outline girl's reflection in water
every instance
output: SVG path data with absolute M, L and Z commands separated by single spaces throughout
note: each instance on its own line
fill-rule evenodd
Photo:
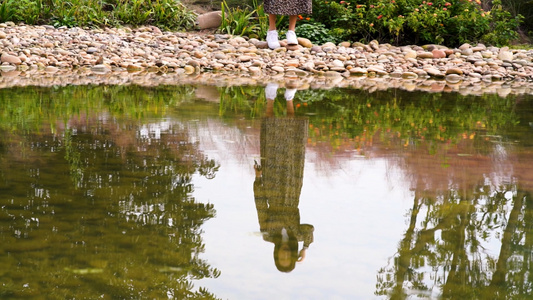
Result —
M 267 101 L 266 117 L 262 120 L 260 140 L 261 164 L 255 163 L 255 170 L 254 193 L 260 228 L 263 235 L 264 240 L 274 243 L 274 258 L 275 264 L 279 271 L 288 272 L 293 270 L 297 261 L 303 261 L 307 249 L 313 240 L 313 225 L 300 224 L 300 217 L 298 205 L 303 179 L 305 148 L 307 137 L 308 120 L 304 118 L 298 118 L 294 116 L 293 99 L 297 89 L 286 89 L 285 94 L 287 105 L 287 117 L 274 117 L 274 100 L 276 96 L 278 85 L 274 83 L 269 83 L 265 90 Z M 299 253 L 299 241 L 303 241 L 303 247 Z

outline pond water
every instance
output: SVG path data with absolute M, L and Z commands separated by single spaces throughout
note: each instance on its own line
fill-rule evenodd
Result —
M 417 93 L 392 89 L 374 92 L 353 89 L 297 90 L 292 103 L 283 99 L 290 91 L 268 85 L 270 101 L 263 86 L 224 87 L 180 85 L 151 87 L 101 86 L 19 87 L 0 89 L 0 298 L 12 299 L 448 299 L 524 299 L 533 292 L 533 97 L 528 95 L 501 97 L 495 95 L 467 96 L 454 93 Z

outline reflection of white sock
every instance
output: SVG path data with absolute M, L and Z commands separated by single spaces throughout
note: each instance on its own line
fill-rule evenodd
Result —
M 286 90 L 284 95 L 286 100 L 288 101 L 293 100 L 294 97 L 297 90 L 298 89 L 286 89 Z
M 265 93 L 266 99 L 267 99 L 271 100 L 276 98 L 277 94 L 277 90 L 279 86 L 277 83 L 271 83 L 273 82 L 269 83 L 268 83 L 265 89 Z

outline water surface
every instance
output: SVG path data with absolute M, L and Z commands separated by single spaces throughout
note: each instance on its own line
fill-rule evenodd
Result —
M 71 86 L 51 88 L 28 87 L 0 89 L 0 298 L 39 299 L 48 294 L 60 299 L 173 299 L 447 299 L 483 299 L 496 296 L 503 299 L 523 299 L 532 293 L 531 256 L 533 248 L 533 169 L 533 98 L 527 95 L 500 97 L 495 95 L 465 96 L 454 93 L 413 93 L 396 90 L 373 92 L 346 89 L 298 90 L 292 105 L 286 103 L 282 87 L 273 103 L 266 99 L 264 87 L 215 87 L 198 85 L 146 87 L 126 86 Z M 276 250 L 289 242 L 294 250 L 275 254 Z M 283 256 L 289 267 L 279 268 Z M 253 165 L 262 165 L 259 173 Z

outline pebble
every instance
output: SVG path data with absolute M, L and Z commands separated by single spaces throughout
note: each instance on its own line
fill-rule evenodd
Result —
M 19 26 L 12 23 L 3 23 L 0 27 L 0 38 L 2 46 L 0 73 L 0 88 L 24 82 L 40 82 L 37 75 L 53 74 L 57 81 L 77 80 L 90 82 L 95 79 L 90 74 L 101 76 L 103 80 L 122 82 L 136 78 L 142 74 L 154 82 L 160 82 L 177 75 L 183 81 L 188 77 L 214 78 L 223 81 L 227 78 L 240 78 L 240 80 L 230 80 L 228 84 L 254 79 L 259 84 L 287 76 L 298 76 L 307 80 L 310 86 L 312 81 L 330 84 L 356 86 L 374 85 L 385 86 L 392 83 L 391 79 L 410 82 L 404 87 L 410 90 L 434 85 L 434 89 L 444 90 L 442 85 L 452 84 L 468 86 L 479 85 L 501 87 L 497 82 L 517 82 L 523 89 L 511 89 L 510 93 L 531 93 L 533 84 L 533 50 L 487 47 L 481 44 L 474 45 L 464 44 L 457 48 L 449 48 L 438 45 L 429 45 L 422 47 L 414 45 L 397 47 L 372 41 L 368 44 L 348 43 L 313 45 L 308 39 L 298 38 L 299 45 L 289 47 L 282 41 L 283 47 L 271 51 L 263 41 L 224 34 L 161 31 L 155 27 L 93 29 L 71 28 L 55 28 L 51 26 Z M 153 79 L 163 73 L 166 78 Z M 471 91 L 484 90 L 478 88 Z

